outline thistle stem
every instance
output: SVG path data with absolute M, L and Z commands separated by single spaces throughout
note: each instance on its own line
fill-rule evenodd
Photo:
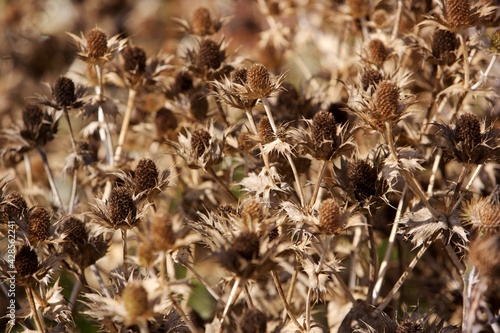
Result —
M 464 66 L 463 64 L 464 74 L 464 79 L 463 86 L 465 90 L 469 90 L 470 80 L 470 69 L 468 55 L 468 50 L 465 39 L 464 38 L 461 34 L 457 34 L 461 44 L 461 51 L 462 51 Z
M 53 194 L 56 201 L 56 204 L 64 213 L 65 209 L 61 197 L 58 190 L 48 161 L 47 156 L 43 148 L 42 147 L 38 147 L 38 151 L 42 159 L 43 165 L 48 178 L 51 189 Z
M 378 263 L 377 265 L 378 260 L 377 256 L 376 249 L 375 239 L 373 231 L 372 223 L 367 223 L 367 229 L 369 240 L 370 262 L 369 274 L 369 278 L 370 282 L 367 294 L 367 301 L 370 305 L 373 300 L 372 298 L 374 285 L 378 274 L 377 269 Z
M 130 121 L 131 114 L 134 106 L 137 93 L 136 89 L 130 88 L 128 97 L 127 106 L 122 124 L 122 125 L 114 157 L 115 162 L 120 161 L 122 153 L 124 143 L 125 139 L 128 129 Z
M 185 323 L 188 327 L 191 333 L 198 333 L 198 332 L 197 328 L 193 325 L 192 321 L 190 320 L 189 319 L 183 310 L 177 303 L 170 294 L 170 297 L 169 297 L 172 302 L 173 306 L 176 311 L 181 317 L 184 321 Z
M 433 195 L 433 190 L 435 182 L 436 176 L 442 157 L 443 153 L 442 149 L 438 149 L 432 168 L 428 186 L 427 191 L 427 196 L 429 196 L 429 197 Z
M 400 218 L 401 218 L 404 200 L 408 186 L 406 184 L 403 190 L 402 195 L 398 204 L 396 215 L 393 223 L 388 241 L 387 247 L 385 252 L 384 257 L 379 267 L 379 271 L 378 275 L 377 280 L 373 289 L 372 296 L 373 301 L 377 300 L 386 273 L 388 269 L 389 265 L 388 265 L 391 253 L 395 242 Z
M 215 172 L 212 167 L 209 167 L 207 170 L 208 172 L 217 183 L 226 191 L 235 202 L 238 202 L 238 198 L 232 192 L 227 185 L 228 184 L 225 184 Z
M 217 292 L 216 292 L 211 288 L 206 280 L 190 265 L 188 261 L 183 258 L 178 259 L 196 278 L 205 288 L 211 295 L 215 300 L 225 306 L 225 303 Z
M 394 41 L 396 38 L 398 34 L 401 17 L 403 6 L 403 2 L 402 0 L 398 0 L 397 5 L 396 20 L 395 18 L 394 25 L 391 36 L 391 41 Z
M 306 316 L 305 324 L 305 328 L 306 332 L 309 332 L 310 328 L 311 307 L 311 299 L 312 289 L 309 285 L 306 299 L 306 303 L 305 318 Z
M 319 172 L 318 173 L 316 183 L 315 182 L 313 193 L 310 199 L 309 203 L 309 207 L 311 210 L 313 206 L 316 201 L 319 191 L 324 174 L 326 170 L 327 162 L 329 161 L 325 160 L 322 160 Z
M 261 98 L 265 111 L 268 118 L 273 131 L 276 136 L 277 131 L 277 127 L 272 114 L 270 105 L 268 99 L 265 97 Z
M 305 329 L 301 326 L 295 316 L 291 311 L 289 304 L 286 299 L 280 282 L 276 271 L 272 269 L 272 276 L 276 287 L 280 298 L 287 313 L 290 318 L 298 328 L 302 331 Z
M 77 170 L 74 170 L 73 173 L 73 177 L 71 189 L 71 194 L 68 209 L 68 214 L 72 214 L 74 207 L 76 198 L 77 186 L 77 181 L 78 177 Z
M 33 295 L 34 290 L 30 287 L 25 287 L 26 294 L 28 298 L 31 310 L 38 331 L 41 332 L 45 332 L 46 328 L 42 318 L 41 318 L 39 310 L 41 310 L 36 306 Z
M 105 295 L 106 297 L 111 298 L 113 298 L 112 297 L 100 274 L 99 271 L 98 267 L 94 264 L 90 266 L 90 267 L 95 276 L 98 283 L 102 291 Z
M 480 79 L 469 89 L 472 91 L 476 89 L 483 83 L 486 81 L 498 57 L 498 54 L 494 54 L 491 60 L 490 61 L 489 65 L 484 73 L 482 73 Z
M 451 208 L 450 214 L 452 213 L 458 208 L 466 193 L 470 188 L 475 179 L 479 174 L 482 170 L 484 166 L 484 164 L 478 164 L 476 168 L 468 183 L 455 204 L 452 209 Z
M 300 177 L 297 170 L 294 162 L 290 153 L 286 153 L 286 157 L 292 170 L 295 179 L 297 191 L 300 200 L 301 206 L 301 207 L 305 207 L 305 202 L 304 195 L 300 180 Z
M 124 276 L 125 280 L 128 280 L 129 275 L 128 272 L 127 253 L 127 231 L 126 229 L 122 229 L 121 231 L 122 235 L 123 255 L 123 264 Z
M 30 161 L 29 156 L 26 152 L 24 155 L 23 153 L 23 157 L 26 173 L 26 178 L 27 184 L 26 182 L 26 187 L 30 189 L 32 188 L 33 184 L 32 170 Z
M 294 271 L 291 277 L 290 282 L 289 288 L 287 293 L 286 298 L 288 304 L 291 302 L 295 288 L 296 280 L 297 282 L 298 272 L 299 274 L 297 265 L 295 265 Z M 286 318 L 287 314 L 286 308 L 285 310 L 284 308 L 282 315 L 282 322 L 284 322 Z
M 72 127 L 71 122 L 68 111 L 65 107 L 63 111 L 67 122 L 70 135 L 70 139 L 71 141 L 72 147 L 75 153 L 77 152 L 76 141 L 74 137 L 74 135 Z
M 233 303 L 238 297 L 242 290 L 242 288 L 239 288 L 240 283 L 242 282 L 242 278 L 238 277 L 236 277 L 232 288 L 225 307 L 222 314 L 221 319 L 221 324 L 222 324 Z
M 251 130 L 252 130 L 253 134 L 258 134 L 258 132 L 256 124 L 252 114 L 252 110 L 251 109 L 247 109 L 246 111 L 245 109 L 245 113 L 249 122 Z
M 405 271 L 400 277 L 383 301 L 383 302 L 378 305 L 377 309 L 383 311 L 392 300 L 395 295 L 399 289 L 404 283 L 413 269 L 429 247 L 432 243 L 432 241 L 427 241 L 419 250 L 415 257 L 414 257 Z

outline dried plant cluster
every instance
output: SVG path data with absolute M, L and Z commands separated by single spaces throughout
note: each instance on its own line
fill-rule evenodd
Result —
M 64 47 L 36 40 L 28 48 L 17 36 L 8 43 L 21 48 L 5 55 L 2 67 L 1 139 L 0 230 L 2 249 L 0 276 L 9 282 L 15 270 L 15 326 L 5 316 L 7 331 L 73 332 L 95 330 L 110 332 L 400 332 L 500 332 L 500 301 L 500 131 L 497 126 L 499 96 L 500 8 L 485 0 L 405 1 L 401 0 L 259 1 L 213 2 L 185 9 L 165 21 L 176 30 L 165 35 L 155 30 L 153 17 L 164 14 L 159 3 L 105 7 L 97 1 L 64 2 L 96 17 L 88 26 L 66 31 Z M 6 24 L 15 27 L 20 17 L 48 9 L 44 0 L 30 10 L 24 2 L 7 4 Z M 119 18 L 115 28 L 104 23 L 108 12 Z M 8 299 L 8 282 L 0 289 Z M 65 61 L 54 64 L 46 54 Z M 48 90 L 41 82 L 51 77 Z M 16 250 L 11 261 L 7 247 Z M 157 12 L 143 9 L 156 4 Z M 15 99 L 17 89 L 26 94 Z

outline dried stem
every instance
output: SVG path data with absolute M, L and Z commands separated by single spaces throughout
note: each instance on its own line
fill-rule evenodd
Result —
M 243 289 L 239 287 L 241 283 L 241 282 L 245 283 L 240 277 L 236 277 L 232 288 L 225 307 L 222 314 L 221 319 L 221 324 L 222 324 L 233 303 L 238 297 L 242 290 Z
M 312 208 L 315 203 L 321 186 L 321 182 L 323 178 L 326 168 L 328 161 L 326 160 L 322 160 L 320 168 L 314 188 L 313 193 L 310 199 L 309 204 L 309 209 L 313 209 Z
M 227 192 L 234 202 L 238 202 L 238 199 L 225 183 L 220 178 L 215 172 L 212 167 L 209 167 L 207 170 L 208 172 L 217 183 Z
M 54 197 L 56 201 L 56 204 L 64 213 L 65 209 L 61 197 L 58 190 L 48 161 L 47 156 L 43 148 L 42 147 L 38 147 L 38 151 L 42 159 L 43 165 L 48 178 L 51 189 Z
M 112 296 L 104 282 L 105 281 L 103 281 L 98 268 L 95 264 L 94 264 L 90 266 L 90 267 L 95 276 L 98 283 L 102 291 L 105 295 L 106 297 L 111 298 L 112 298 Z
M 122 152 L 125 139 L 128 129 L 130 121 L 131 114 L 134 106 L 137 93 L 136 89 L 130 87 L 128 97 L 127 106 L 122 123 L 122 126 L 120 132 L 116 150 L 115 151 L 114 158 L 115 162 L 119 162 L 122 156 Z
M 40 309 L 36 306 L 33 295 L 34 291 L 31 287 L 25 287 L 26 295 L 27 295 L 33 317 L 38 331 L 40 332 L 44 332 L 47 330 L 43 321 L 43 317 L 41 317 Z
M 476 168 L 468 183 L 464 189 L 461 193 L 461 194 L 457 201 L 453 207 L 450 212 L 450 214 L 454 212 L 459 206 L 465 195 L 472 185 L 472 184 L 476 178 L 482 170 L 484 166 L 484 164 L 478 164 Z
M 270 273 L 272 273 L 273 279 L 278 292 L 280 298 L 287 313 L 290 318 L 298 328 L 302 331 L 305 329 L 301 326 L 295 316 L 291 311 L 289 304 L 287 301 L 285 296 L 280 282 L 276 271 L 274 270 Z
M 301 207 L 305 207 L 305 202 L 304 195 L 298 172 L 294 162 L 290 153 L 286 153 L 286 157 L 292 170 L 295 179 L 297 192 L 300 200 L 301 206 Z
M 129 274 L 128 270 L 127 253 L 127 230 L 125 229 L 121 229 L 122 239 L 123 259 L 123 264 L 124 276 L 125 280 L 128 280 Z

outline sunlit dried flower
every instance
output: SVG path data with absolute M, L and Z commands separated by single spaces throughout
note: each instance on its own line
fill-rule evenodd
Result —
M 19 192 L 15 191 L 5 197 L 0 204 L 3 210 L 7 215 L 9 221 L 15 221 L 24 218 L 28 211 L 28 207 L 26 202 L 22 195 Z
M 326 234 L 333 235 L 339 234 L 341 230 L 342 231 L 345 221 L 343 221 L 341 213 L 340 208 L 336 202 L 332 199 L 327 199 L 322 202 L 318 212 L 319 226 L 320 230 L 323 230 Z
M 466 206 L 463 210 L 463 216 L 464 221 L 472 226 L 472 228 L 477 229 L 485 233 L 496 233 L 498 229 L 500 229 L 500 201 L 499 194 L 500 188 L 498 185 L 488 197 L 484 197 L 469 203 Z
M 258 100 L 255 97 L 251 98 L 242 93 L 249 90 L 245 86 L 247 83 L 247 68 L 239 68 L 232 72 L 231 79 L 226 77 L 221 81 L 212 81 L 211 83 L 217 90 L 216 97 L 224 103 L 232 107 L 247 111 L 251 110 Z
M 173 18 L 181 27 L 181 29 L 188 33 L 193 34 L 200 36 L 212 35 L 218 32 L 226 21 L 226 19 L 222 18 L 218 18 L 214 19 L 209 10 L 205 7 L 201 6 L 196 8 L 193 13 L 191 22 L 187 20 L 178 18 Z
M 439 29 L 434 32 L 433 40 L 431 45 L 432 55 L 437 59 L 444 62 L 445 64 L 449 64 L 453 62 L 456 58 L 453 52 L 459 47 L 459 42 L 454 33 L 449 30 Z
M 198 52 L 197 65 L 201 68 L 211 69 L 215 70 L 219 68 L 221 64 L 225 57 L 224 51 L 220 49 L 220 45 L 214 41 L 210 39 L 203 39 L 201 43 L 200 42 L 200 47 Z
M 370 60 L 372 62 L 377 66 L 381 66 L 387 58 L 389 54 L 388 50 L 384 44 L 380 39 L 374 39 L 369 42 L 368 49 Z
M 368 90 L 369 86 L 375 87 L 382 81 L 383 77 L 378 70 L 372 69 L 366 69 L 363 73 L 361 80 L 362 86 L 364 90 Z
M 275 140 L 276 136 L 272 128 L 269 120 L 267 116 L 263 116 L 260 120 L 258 124 L 258 131 L 260 142 L 263 144 L 267 144 Z
M 444 0 L 444 6 L 445 16 L 449 24 L 450 24 L 456 27 L 462 26 L 466 26 L 470 24 L 471 9 L 471 5 L 468 0 Z
M 24 140 L 26 140 L 28 146 L 35 147 L 43 146 L 48 142 L 52 140 L 57 132 L 57 128 L 58 122 L 54 120 L 53 114 L 41 109 L 37 104 L 29 104 L 24 107 L 23 113 L 24 129 L 20 131 L 20 134 Z
M 226 45 L 223 40 L 218 42 L 208 37 L 204 37 L 199 43 L 198 47 L 193 49 L 188 49 L 186 56 L 188 61 L 190 72 L 194 74 L 194 75 L 207 81 L 219 80 L 226 76 L 229 76 L 230 72 L 233 68 L 230 64 L 230 59 L 226 53 Z
M 497 129 L 492 126 L 485 128 L 485 123 L 480 121 L 475 115 L 469 113 L 460 116 L 454 125 L 447 125 L 443 123 L 433 123 L 438 129 L 437 135 L 429 136 L 432 143 L 443 150 L 448 158 L 452 158 L 462 163 L 470 163 L 481 164 L 491 160 L 496 160 L 500 151 L 498 137 L 499 133 Z
M 45 208 L 41 207 L 35 207 L 30 210 L 27 218 L 27 222 L 29 229 L 29 238 L 30 242 L 34 243 L 43 242 L 49 238 L 49 230 L 51 226 L 51 217 L 49 212 Z
M 492 34 L 490 44 L 490 48 L 491 52 L 498 54 L 500 54 L 500 29 L 498 29 Z
M 78 51 L 77 55 L 84 61 L 90 64 L 97 64 L 101 65 L 112 60 L 125 46 L 127 42 L 127 39 L 122 39 L 118 34 L 108 39 L 106 33 L 100 28 L 96 27 L 96 28 L 91 29 L 86 38 L 82 33 L 80 37 L 68 32 L 67 33 L 73 40 Z
M 121 51 L 124 63 L 123 62 L 123 67 L 125 71 L 127 79 L 132 87 L 136 85 L 139 82 L 146 71 L 146 61 L 147 59 L 145 51 L 141 47 L 129 45 Z
M 134 177 L 134 191 L 136 194 L 140 193 L 144 191 L 148 191 L 152 189 L 157 186 L 159 174 L 156 164 L 153 160 L 144 158 L 139 161 L 135 170 Z

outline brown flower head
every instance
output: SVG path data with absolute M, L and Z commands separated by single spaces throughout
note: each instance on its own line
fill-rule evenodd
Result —
M 121 296 L 127 313 L 131 318 L 132 323 L 137 321 L 132 318 L 139 317 L 143 315 L 147 312 L 149 307 L 148 294 L 147 290 L 139 283 L 128 283 L 124 289 Z
M 384 44 L 380 39 L 374 39 L 369 42 L 368 48 L 368 52 L 370 57 L 370 61 L 377 65 L 377 66 L 381 66 L 387 58 L 389 54 L 388 50 Z
M 121 54 L 124 60 L 123 65 L 125 72 L 126 77 L 131 86 L 134 86 L 141 81 L 141 77 L 142 78 L 146 71 L 146 62 L 147 58 L 144 49 L 138 46 L 130 46 L 130 45 L 122 50 Z
M 29 238 L 30 242 L 34 243 L 43 242 L 49 238 L 49 230 L 51 226 L 51 216 L 49 212 L 45 208 L 41 207 L 33 207 L 29 212 L 27 221 L 29 229 Z
M 54 135 L 57 131 L 57 122 L 54 122 L 53 116 L 43 110 L 37 104 L 27 104 L 23 110 L 24 129 L 20 133 L 23 138 L 33 147 L 42 146 L 53 139 Z
M 173 227 L 173 223 L 172 219 L 165 215 L 161 214 L 157 214 L 152 218 L 149 232 L 151 239 L 151 246 L 154 251 L 166 251 L 170 250 L 175 241 L 176 236 Z
M 272 128 L 269 120 L 267 116 L 263 116 L 260 120 L 258 124 L 258 131 L 260 142 L 263 144 L 267 144 L 275 140 L 276 136 Z
M 248 261 L 256 258 L 259 254 L 259 247 L 260 243 L 258 235 L 256 233 L 248 231 L 244 231 L 234 239 L 231 250 L 237 256 L 235 257 L 240 257 Z
M 490 160 L 498 160 L 499 148 L 499 130 L 491 126 L 485 129 L 485 124 L 478 119 L 475 115 L 470 113 L 459 116 L 454 125 L 448 125 L 441 123 L 434 124 L 438 129 L 438 134 L 429 136 L 432 143 L 443 150 L 447 158 L 451 158 L 463 163 L 470 163 L 481 164 Z
M 15 257 L 15 267 L 18 275 L 23 278 L 26 278 L 31 276 L 37 272 L 39 268 L 39 263 L 37 253 L 31 247 L 27 245 L 23 245 L 20 249 L 17 250 Z
M 434 32 L 434 34 L 431 49 L 432 49 L 432 53 L 435 58 L 447 64 L 451 64 L 456 58 L 453 52 L 459 47 L 459 42 L 455 35 L 455 33 L 449 30 L 439 29 Z
M 361 81 L 363 89 L 366 91 L 370 86 L 375 87 L 382 81 L 383 77 L 378 70 L 372 69 L 366 69 L 363 73 L 362 78 L 361 76 Z
M 463 210 L 462 217 L 466 223 L 471 225 L 473 229 L 477 229 L 484 233 L 496 233 L 500 228 L 500 186 L 496 186 L 492 192 L 487 198 L 483 197 L 478 200 L 475 200 L 467 204 Z
M 209 110 L 209 103 L 207 98 L 207 94 L 203 91 L 198 91 L 190 96 L 190 111 L 194 118 L 200 122 L 203 122 L 207 117 Z
M 193 132 L 191 139 L 191 145 L 194 151 L 198 157 L 201 157 L 206 150 L 209 145 L 209 144 L 211 137 L 210 132 L 209 134 L 206 130 L 200 129 L 198 129 Z
M 319 223 L 319 229 L 329 235 L 335 235 L 340 233 L 344 227 L 344 223 L 340 209 L 337 203 L 332 199 L 327 199 L 322 202 L 319 211 L 319 217 L 318 215 Z
M 207 70 L 211 69 L 214 70 L 218 69 L 221 65 L 225 58 L 225 54 L 224 50 L 221 50 L 221 46 L 212 39 L 206 38 L 201 41 L 199 49 L 196 63 L 199 68 Z
M 469 0 L 445 0 L 444 3 L 445 16 L 449 24 L 456 27 L 467 26 L 472 22 L 470 22 L 471 10 L 471 5 Z
M 490 282 L 496 280 L 500 274 L 500 256 L 496 255 L 500 250 L 500 234 L 487 235 L 483 237 L 479 237 L 470 243 L 469 249 L 470 253 L 470 259 L 472 263 L 478 271 L 480 276 Z
M 214 28 L 210 12 L 206 7 L 199 7 L 193 12 L 192 27 L 194 34 L 201 36 L 204 36 L 213 32 Z
M 156 112 L 155 119 L 156 130 L 158 134 L 158 137 L 162 138 L 169 133 L 173 131 L 177 128 L 178 124 L 178 120 L 174 113 L 169 108 L 162 107 Z
M 383 122 L 397 117 L 399 98 L 399 89 L 396 84 L 386 80 L 379 83 L 375 92 L 374 99 L 374 104 L 375 108 L 374 113 L 378 116 L 380 121 Z
M 64 76 L 57 79 L 53 91 L 53 95 L 55 100 L 59 106 L 63 107 L 67 107 L 72 105 L 76 101 L 77 97 L 75 93 L 75 86 L 73 80 Z
M 500 54 L 500 29 L 498 29 L 492 34 L 490 42 L 490 51 L 496 54 Z
M 136 221 L 136 205 L 133 199 L 131 192 L 128 188 L 124 187 L 117 187 L 112 190 L 108 203 L 111 220 L 115 228 L 119 228 L 125 226 L 133 226 Z
M 155 162 L 150 159 L 143 158 L 139 161 L 135 170 L 134 177 L 134 191 L 137 195 L 142 192 L 150 190 L 157 186 L 159 173 Z
M 322 110 L 315 114 L 312 120 L 311 127 L 311 134 L 313 142 L 316 147 L 317 151 L 316 157 L 323 160 L 328 160 L 332 155 L 337 147 L 337 129 L 335 119 L 333 115 L 330 112 Z
M 240 325 L 243 333 L 266 333 L 267 323 L 266 315 L 261 311 L 257 309 L 250 309 L 244 315 Z
M 14 221 L 25 218 L 24 217 L 28 211 L 28 207 L 26 202 L 22 195 L 19 192 L 15 191 L 5 197 L 1 205 L 3 206 L 3 211 L 7 214 L 9 221 Z
M 234 83 L 241 85 L 243 85 L 247 83 L 247 75 L 248 69 L 243 67 L 240 67 L 233 71 L 231 75 L 232 81 Z
M 350 167 L 348 171 L 348 179 L 353 188 L 354 194 L 357 200 L 362 201 L 376 194 L 377 190 L 377 170 L 367 162 L 363 160 L 356 160 Z
M 92 65 L 96 64 L 101 65 L 112 60 L 125 46 L 128 40 L 119 38 L 119 34 L 108 39 L 107 35 L 101 28 L 96 27 L 91 29 L 86 38 L 82 33 L 80 37 L 70 33 L 67 33 L 73 40 L 78 51 L 77 55 L 84 61 Z

